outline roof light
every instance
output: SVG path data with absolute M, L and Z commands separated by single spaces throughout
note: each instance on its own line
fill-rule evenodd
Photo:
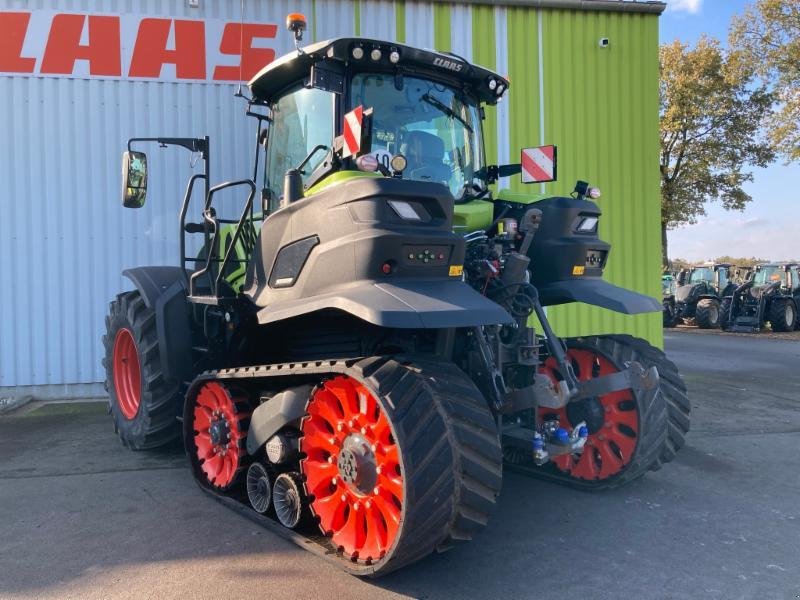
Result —
M 362 47 L 360 46 L 354 46 L 352 50 L 352 54 L 353 58 L 357 60 L 361 60 L 364 56 L 364 51 Z
M 493 79 L 489 79 L 488 86 L 490 90 L 494 91 L 497 87 L 498 84 L 496 80 L 492 78 Z
M 601 192 L 599 188 L 594 187 L 590 187 L 587 194 L 589 197 L 593 199 L 597 199 L 601 197 Z
M 496 93 L 498 97 L 501 96 L 505 92 L 506 88 L 505 84 L 499 83 L 501 84 L 498 84 L 496 89 Z
M 577 227 L 577 231 L 584 232 L 592 232 L 596 230 L 598 222 L 598 217 L 583 217 Z
M 400 61 L 400 56 L 399 52 L 395 49 L 393 49 L 390 53 L 389 55 L 389 59 L 392 64 L 396 64 Z
M 374 61 L 378 61 L 382 58 L 382 53 L 380 49 L 379 48 L 375 48 L 371 51 L 370 56 L 370 58 Z

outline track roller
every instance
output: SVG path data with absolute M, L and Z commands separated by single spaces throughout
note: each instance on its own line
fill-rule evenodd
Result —
M 272 485 L 267 471 L 264 466 L 257 462 L 253 462 L 248 469 L 246 481 L 247 495 L 252 507 L 257 513 L 262 514 L 266 513 L 270 506 L 272 494 Z
M 301 474 L 294 472 L 288 472 L 280 475 L 276 478 L 273 488 L 273 503 L 276 515 L 280 523 L 291 530 L 297 528 L 301 523 L 308 507 L 308 502 L 303 488 Z

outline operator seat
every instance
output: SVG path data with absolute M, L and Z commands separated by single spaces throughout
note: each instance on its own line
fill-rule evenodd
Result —
M 443 161 L 445 151 L 444 142 L 438 137 L 424 131 L 415 130 L 408 133 L 402 151 L 408 162 L 405 171 L 411 179 L 437 182 L 446 184 L 449 180 L 451 175 L 450 168 Z

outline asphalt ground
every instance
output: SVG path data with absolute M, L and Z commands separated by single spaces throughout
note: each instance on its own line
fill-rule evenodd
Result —
M 353 598 L 642 598 L 800 599 L 800 343 L 751 336 L 695 335 L 678 329 L 667 333 L 666 350 L 680 368 L 690 389 L 695 418 L 687 444 L 674 463 L 619 490 L 588 494 L 508 472 L 499 505 L 487 529 L 473 542 L 372 582 L 356 579 L 213 501 L 195 486 L 179 449 L 155 453 L 133 453 L 120 446 L 102 404 L 50 405 L 0 419 L 0 598 Z

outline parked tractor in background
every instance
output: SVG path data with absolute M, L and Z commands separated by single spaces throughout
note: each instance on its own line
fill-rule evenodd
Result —
M 798 325 L 798 308 L 800 308 L 800 276 L 797 263 L 764 263 L 756 266 L 746 281 L 730 292 L 723 300 L 721 310 L 722 328 L 729 331 L 755 333 L 760 331 L 769 323 L 773 332 L 786 332 L 794 330 Z
M 665 318 L 665 326 L 672 327 L 682 322 L 688 324 L 695 324 L 702 329 L 712 329 L 720 326 L 720 310 L 723 297 L 731 292 L 735 286 L 730 280 L 732 265 L 719 263 L 693 266 L 680 272 L 677 278 L 677 288 L 675 292 L 675 307 L 673 319 L 668 323 Z
M 677 314 L 676 298 L 675 300 L 677 286 L 676 277 L 673 273 L 662 274 L 662 286 L 663 326 L 666 328 L 671 328 L 676 326 L 680 320 Z
M 176 267 L 139 267 L 124 271 L 137 288 L 111 302 L 104 342 L 110 410 L 122 442 L 134 449 L 155 448 L 182 436 L 194 477 L 202 489 L 222 502 L 356 575 L 380 575 L 471 538 L 485 526 L 500 491 L 504 465 L 582 489 L 620 486 L 673 459 L 689 427 L 690 402 L 674 364 L 648 342 L 619 334 L 561 340 L 552 330 L 543 306 L 581 301 L 629 314 L 660 311 L 657 300 L 602 281 L 610 246 L 598 238 L 598 191 L 579 181 L 572 196 L 545 198 L 502 190 L 494 195 L 489 184 L 525 170 L 529 181 L 554 179 L 555 148 L 526 150 L 519 165 L 486 165 L 482 135 L 483 106 L 496 104 L 509 86 L 507 79 L 456 56 L 363 37 L 337 39 L 299 48 L 305 18 L 289 15 L 298 50 L 267 65 L 251 82 L 247 114 L 255 118 L 257 142 L 251 176 L 211 187 L 209 138 L 139 138 L 130 140 L 123 161 L 123 205 L 142 207 L 147 187 L 146 156 L 132 147 L 145 141 L 184 147 L 202 157 L 205 170 L 191 177 L 180 212 L 180 259 Z M 223 219 L 218 212 L 218 192 L 237 187 L 247 191 L 238 219 Z M 199 222 L 186 221 L 196 182 L 205 186 Z M 199 255 L 188 251 L 187 235 L 201 238 Z M 530 326 L 531 315 L 538 317 L 542 333 Z M 541 161 L 538 169 L 524 162 L 532 157 Z

